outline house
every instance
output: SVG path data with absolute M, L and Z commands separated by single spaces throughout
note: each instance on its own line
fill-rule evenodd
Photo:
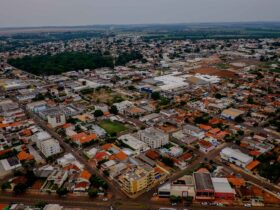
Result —
M 72 138 L 73 142 L 80 146 L 86 143 L 88 143 L 97 139 L 97 135 L 95 134 L 86 134 L 85 132 L 81 132 L 81 133 L 76 134 L 72 136 L 71 135 L 71 140 Z
M 45 182 L 41 188 L 41 191 L 48 192 L 48 191 L 52 192 L 56 192 L 56 190 L 62 186 L 67 179 L 69 175 L 68 171 L 65 171 L 61 169 L 57 169 L 53 170 L 51 174 L 50 174 Z
M 183 127 L 183 131 L 184 133 L 199 139 L 202 139 L 204 136 L 204 131 L 201 129 L 195 126 L 188 124 L 184 126 Z
M 207 153 L 215 148 L 215 146 L 210 142 L 205 140 L 201 140 L 198 142 L 199 146 L 199 150 L 204 153 Z

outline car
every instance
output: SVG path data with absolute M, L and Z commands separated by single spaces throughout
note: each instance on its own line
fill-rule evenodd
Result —
M 250 208 L 252 207 L 252 205 L 248 203 L 243 205 L 245 206 L 243 207 Z
M 173 203 L 170 205 L 175 206 L 177 205 L 177 203 Z
M 202 202 L 201 205 L 203 206 L 207 206 L 209 204 L 206 202 Z
M 108 198 L 103 198 L 103 201 L 108 201 Z

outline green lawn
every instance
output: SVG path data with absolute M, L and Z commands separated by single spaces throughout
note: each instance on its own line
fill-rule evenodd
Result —
M 119 122 L 113 121 L 115 122 L 113 122 L 109 120 L 104 120 L 100 122 L 99 125 L 101 127 L 109 134 L 112 135 L 112 134 L 116 134 L 123 131 L 127 129 L 125 125 Z

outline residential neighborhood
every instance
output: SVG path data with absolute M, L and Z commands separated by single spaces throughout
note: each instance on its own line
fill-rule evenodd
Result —
M 126 205 L 131 209 L 142 209 L 136 203 L 142 203 L 144 209 L 158 209 L 162 207 L 187 208 L 192 206 L 205 207 L 262 207 L 267 210 L 280 207 L 280 64 L 279 38 L 247 39 L 233 39 L 171 40 L 165 41 L 154 39 L 148 41 L 140 36 L 120 34 L 113 37 L 107 37 L 42 43 L 7 52 L 1 52 L 0 77 L 0 172 L 2 193 L 0 199 L 10 209 L 34 209 L 23 203 L 36 195 L 47 202 L 42 209 L 64 209 L 62 205 L 70 201 L 84 206 L 93 205 L 111 207 Z M 77 69 L 56 74 L 52 73 L 39 74 L 18 68 L 16 63 L 27 56 L 55 56 L 61 53 L 82 52 L 93 53 L 98 52 L 120 58 L 125 53 L 130 53 L 133 58 L 123 62 L 116 60 L 114 66 L 108 67 Z M 7 201 L 7 195 L 14 196 L 14 205 Z M 130 56 L 125 54 L 124 59 Z

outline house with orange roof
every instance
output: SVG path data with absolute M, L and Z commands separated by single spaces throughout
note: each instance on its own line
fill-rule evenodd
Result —
M 212 129 L 212 127 L 207 125 L 201 124 L 200 123 L 199 128 L 205 131 L 210 131 L 208 130 Z
M 254 160 L 251 162 L 247 165 L 246 164 L 246 169 L 250 171 L 251 171 L 255 168 L 260 164 L 260 162 L 256 160 Z
M 91 174 L 86 170 L 82 171 L 79 175 L 78 180 L 77 178 L 77 182 L 89 182 L 90 178 L 91 178 Z
M 125 110 L 124 111 L 125 114 L 129 116 L 139 116 L 145 114 L 146 112 L 144 109 L 137 107 L 134 106 Z
M 207 153 L 215 148 L 215 147 L 211 142 L 204 140 L 200 140 L 198 143 L 200 148 L 199 148 L 201 152 L 206 153 Z
M 95 134 L 87 134 L 84 132 L 80 133 L 79 133 L 72 136 L 71 138 L 76 144 L 80 146 L 86 143 L 88 143 L 97 139 L 97 135 Z
M 22 151 L 17 154 L 17 158 L 21 161 L 29 161 L 34 160 L 33 154 L 32 156 L 31 154 L 24 151 Z
M 120 151 L 120 152 L 114 155 L 117 160 L 122 161 L 126 161 L 128 157 L 128 155 L 127 155 L 122 151 Z

